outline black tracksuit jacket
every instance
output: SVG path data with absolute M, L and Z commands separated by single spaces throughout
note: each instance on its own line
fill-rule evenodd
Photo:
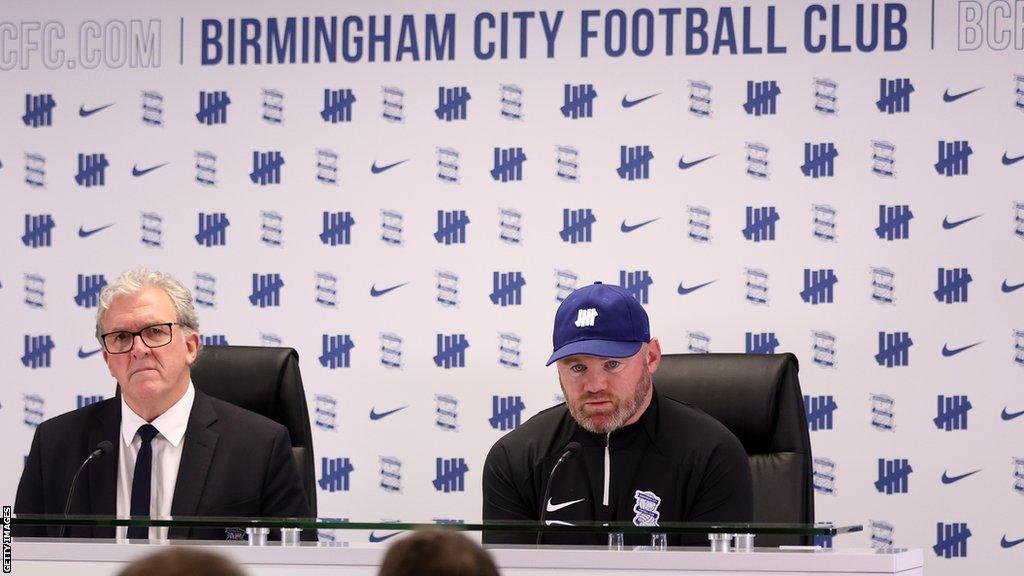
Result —
M 748 457 L 739 440 L 718 421 L 693 406 L 659 394 L 655 388 L 650 405 L 637 422 L 606 435 L 587 432 L 575 422 L 564 403 L 542 411 L 497 441 L 487 456 L 483 474 L 483 520 L 539 520 L 542 506 L 548 507 L 545 519 L 548 524 L 586 521 L 631 522 L 638 524 L 654 522 L 750 522 L 752 518 L 752 487 Z M 594 533 L 544 533 L 542 542 L 557 544 L 607 544 L 607 535 Z M 535 532 L 483 532 L 483 543 L 530 544 L 538 540 Z M 541 503 L 553 467 L 569 442 L 576 440 L 584 447 L 579 455 L 563 462 L 553 477 L 549 501 Z M 669 535 L 669 545 L 707 545 L 707 535 Z M 625 536 L 626 544 L 650 544 L 650 536 L 637 534 Z

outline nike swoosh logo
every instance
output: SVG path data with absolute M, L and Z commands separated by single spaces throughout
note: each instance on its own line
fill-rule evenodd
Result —
M 1000 162 L 1004 165 L 1009 166 L 1024 159 L 1024 155 L 1019 156 L 1011 158 L 1005 151 Z
M 408 161 L 408 158 L 394 163 L 382 166 L 377 166 L 375 160 L 371 166 L 371 173 L 375 174 L 379 174 L 391 169 L 395 167 Z
M 371 286 L 370 296 L 376 298 L 402 287 L 409 283 L 407 282 L 386 288 L 380 290 L 376 289 L 375 284 Z
M 571 501 L 569 501 L 557 504 L 553 504 L 551 499 L 549 499 L 546 506 L 546 512 L 554 512 L 575 504 L 585 501 L 585 499 L 583 498 Z
M 1011 413 L 1007 411 L 1006 407 L 1004 407 L 1001 414 L 1001 419 L 1004 421 L 1009 421 L 1021 416 L 1024 415 L 1024 410 L 1017 412 Z
M 90 230 L 87 230 L 83 227 L 81 225 L 78 231 L 78 236 L 81 238 L 86 238 L 104 230 L 114 225 L 115 224 L 109 224 L 101 227 Z
M 944 471 L 941 480 L 943 484 L 951 484 L 970 476 L 977 473 L 981 471 L 980 469 L 974 471 L 963 474 L 956 476 L 949 476 L 947 471 Z
M 1002 548 L 1010 548 L 1020 544 L 1024 542 L 1024 538 L 1016 540 L 1007 540 L 1005 533 L 1001 539 L 1000 544 Z
M 101 352 L 101 348 L 97 348 L 96 350 L 86 351 L 80 346 L 77 354 L 79 359 L 85 359 L 90 357 L 100 352 Z
M 959 93 L 960 94 L 950 94 L 948 89 L 946 89 L 943 95 L 943 101 L 947 103 L 951 103 L 964 97 L 974 93 L 982 89 L 983 87 L 978 88 L 974 89 Z
M 701 163 L 711 159 L 718 155 L 712 155 L 692 162 L 685 162 L 682 156 L 680 159 L 678 165 L 679 169 L 686 170 L 695 166 Z
M 379 537 L 375 532 L 371 532 L 369 536 L 369 542 L 374 543 L 383 542 L 401 533 L 402 532 L 396 532 L 388 534 L 379 535 Z
M 145 175 L 155 170 L 167 165 L 167 163 L 163 163 L 144 169 L 140 169 L 134 164 L 132 171 L 132 176 L 136 177 L 140 177 Z
M 1023 287 L 1024 287 L 1024 283 L 1019 284 L 1015 285 L 1009 285 L 1005 278 L 1001 286 L 1002 293 L 1010 293 L 1015 291 Z
M 624 95 L 621 104 L 623 108 L 630 108 L 646 101 L 659 95 L 661 93 L 656 93 L 651 95 L 637 99 L 633 100 L 629 100 L 627 96 Z
M 403 405 L 402 407 L 379 413 L 375 411 L 375 408 L 371 408 L 370 415 L 370 419 L 374 421 L 379 420 L 397 412 L 408 407 Z
M 620 229 L 622 233 L 629 233 L 640 228 L 656 221 L 661 218 L 655 218 L 650 220 L 633 225 L 628 225 L 624 219 L 621 225 Z
M 984 214 L 980 214 L 973 217 L 971 217 L 957 221 L 951 222 L 948 220 L 948 216 L 944 218 L 942 225 L 943 229 L 947 230 L 951 230 L 966 223 L 978 218 Z
M 84 105 L 80 106 L 79 113 L 80 117 L 84 118 L 88 117 L 109 107 L 114 105 L 114 102 L 106 105 L 91 109 L 85 109 Z
M 947 357 L 951 357 L 956 355 L 964 351 L 974 347 L 982 343 L 983 342 L 978 342 L 963 347 L 950 349 L 947 344 L 944 344 L 942 351 L 942 356 Z
M 679 285 L 677 290 L 680 295 L 686 295 L 698 290 L 715 282 L 714 280 L 708 282 L 694 286 L 686 288 L 681 281 Z

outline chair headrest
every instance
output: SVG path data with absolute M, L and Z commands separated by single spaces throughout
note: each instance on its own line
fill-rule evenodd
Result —
M 206 394 L 265 416 L 273 418 L 279 406 L 284 387 L 288 385 L 285 373 L 291 361 L 297 362 L 297 354 L 294 349 L 250 346 L 208 346 L 203 348 L 191 371 L 194 384 Z
M 664 355 L 653 380 L 657 388 L 662 394 L 696 406 L 721 422 L 736 435 L 750 454 L 778 451 L 779 432 L 778 427 L 780 409 L 794 410 L 792 396 L 799 397 L 799 386 L 796 380 L 797 360 L 792 354 L 762 355 L 734 354 L 681 354 L 677 355 Z M 802 398 L 799 403 L 799 420 L 803 421 Z

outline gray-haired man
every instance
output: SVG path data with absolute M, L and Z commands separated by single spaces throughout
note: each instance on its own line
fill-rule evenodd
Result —
M 311 515 L 292 455 L 289 434 L 283 426 L 256 414 L 196 391 L 189 374 L 200 348 L 197 317 L 189 290 L 167 273 L 138 268 L 127 271 L 101 292 L 95 332 L 103 347 L 103 356 L 120 389 L 121 395 L 53 418 L 38 426 L 16 495 L 16 514 L 62 514 L 76 468 L 101 445 L 109 452 L 89 464 L 80 479 L 69 509 L 70 514 L 117 516 L 302 517 Z M 225 529 L 151 528 L 118 528 L 117 537 L 224 539 Z M 114 537 L 113 528 L 73 527 L 65 534 L 71 537 Z M 57 535 L 60 528 L 25 527 L 17 532 L 23 536 Z

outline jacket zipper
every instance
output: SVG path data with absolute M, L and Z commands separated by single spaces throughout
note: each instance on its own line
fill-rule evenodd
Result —
M 606 441 L 604 463 L 604 473 L 603 506 L 609 506 L 610 467 L 610 431 L 606 436 Z

